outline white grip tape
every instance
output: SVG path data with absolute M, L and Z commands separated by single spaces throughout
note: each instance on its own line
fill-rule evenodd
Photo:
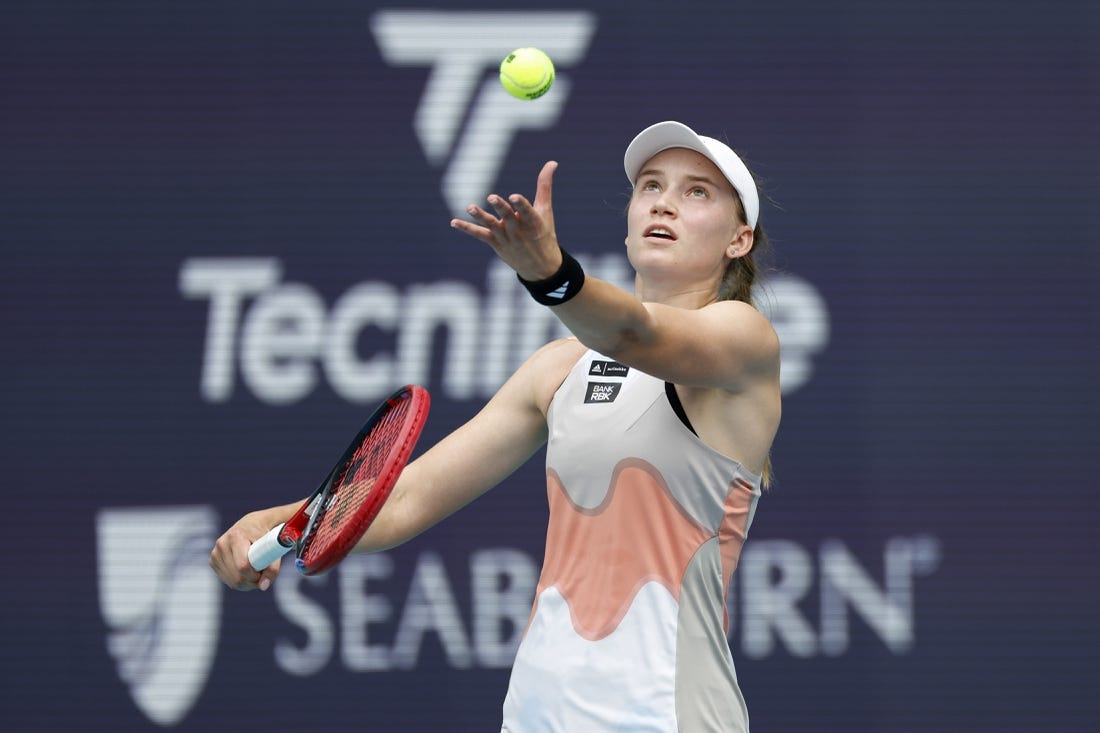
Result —
M 291 548 L 280 543 L 278 537 L 284 525 L 280 524 L 273 528 L 251 545 L 248 552 L 248 558 L 254 570 L 261 571 L 288 552 Z

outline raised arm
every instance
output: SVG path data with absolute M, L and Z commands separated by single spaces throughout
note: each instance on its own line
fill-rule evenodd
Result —
M 642 302 L 639 298 L 605 281 L 585 275 L 583 287 L 566 302 L 553 306 L 553 312 L 585 346 L 657 377 L 685 386 L 714 387 L 736 392 L 758 377 L 775 378 L 778 374 L 779 342 L 771 325 L 753 306 L 740 302 L 715 302 L 700 308 Z M 505 199 L 494 194 L 487 198 L 496 215 L 473 205 L 467 209 L 475 221 L 452 220 L 452 226 L 488 244 L 524 281 L 537 282 L 552 278 L 563 265 L 563 254 L 556 235 L 552 205 L 552 180 L 557 164 L 551 160 L 540 170 L 534 203 L 516 193 Z
M 588 277 L 584 287 L 574 299 L 554 309 L 559 319 L 586 345 L 621 362 L 667 381 L 686 386 L 723 388 L 736 393 L 755 377 L 778 369 L 779 342 L 771 325 L 755 308 L 745 303 L 730 301 L 717 302 L 698 309 L 688 309 L 656 303 L 644 303 L 609 283 Z

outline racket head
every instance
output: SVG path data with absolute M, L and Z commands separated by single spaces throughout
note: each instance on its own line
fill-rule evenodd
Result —
M 321 489 L 319 501 L 296 544 L 296 566 L 303 575 L 318 575 L 327 572 L 346 556 L 370 526 L 389 497 L 419 438 L 430 408 L 430 396 L 425 388 L 415 385 L 406 385 L 387 398 L 370 417 L 333 468 Z

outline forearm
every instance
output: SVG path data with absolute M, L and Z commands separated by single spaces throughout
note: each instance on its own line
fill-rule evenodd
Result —
M 584 346 L 661 379 L 682 385 L 739 390 L 749 374 L 771 372 L 778 362 L 778 341 L 770 324 L 757 310 L 747 303 L 728 301 L 714 302 L 694 308 L 662 303 L 645 303 L 636 296 L 597 278 L 585 277 L 582 287 L 560 304 L 551 306 L 551 310 Z M 689 294 L 688 303 L 700 297 Z
M 528 396 L 531 367 L 526 363 L 476 416 L 443 439 L 406 467 L 374 523 L 358 544 L 355 550 L 368 552 L 387 549 L 409 540 L 469 503 L 502 481 L 524 463 L 546 442 L 545 417 Z
M 600 279 L 587 276 L 580 291 L 566 302 L 552 307 L 551 311 L 570 331 L 585 346 L 607 356 L 616 357 L 636 346 L 644 344 L 653 338 L 655 324 L 651 313 L 640 300 L 620 288 Z
M 405 469 L 390 499 L 384 504 L 375 521 L 356 546 L 356 552 L 375 552 L 393 548 L 417 536 L 471 502 L 502 481 L 533 454 L 541 443 L 518 449 L 513 452 L 492 452 L 468 445 L 460 430 L 430 450 L 419 460 Z
M 261 524 L 269 529 L 287 521 L 294 515 L 301 506 L 305 498 L 302 500 L 278 506 L 271 507 L 255 511 L 250 513 L 249 517 L 254 518 Z

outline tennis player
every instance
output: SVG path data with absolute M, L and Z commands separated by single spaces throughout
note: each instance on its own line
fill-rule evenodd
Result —
M 378 551 L 408 540 L 495 486 L 545 446 L 549 515 L 544 562 L 529 623 L 517 653 L 504 706 L 502 731 L 521 733 L 560 731 L 683 731 L 692 733 L 747 731 L 748 717 L 727 641 L 726 594 L 770 467 L 769 452 L 780 421 L 779 341 L 769 321 L 752 305 L 756 254 L 765 243 L 757 186 L 742 160 L 728 146 L 676 122 L 661 122 L 640 132 L 625 150 L 625 170 L 633 186 L 627 217 L 626 253 L 636 273 L 633 295 L 590 275 L 563 249 L 555 231 L 552 199 L 553 161 L 541 168 L 533 202 L 518 194 L 488 196 L 487 207 L 469 206 L 470 221 L 454 219 L 450 225 L 489 246 L 513 270 L 534 299 L 550 308 L 575 337 L 551 342 L 528 358 L 477 415 L 410 464 L 357 550 Z M 257 574 L 247 563 L 247 546 L 298 507 L 292 504 L 247 514 L 218 540 L 210 563 L 227 586 L 244 590 L 269 587 L 279 570 L 279 562 Z

